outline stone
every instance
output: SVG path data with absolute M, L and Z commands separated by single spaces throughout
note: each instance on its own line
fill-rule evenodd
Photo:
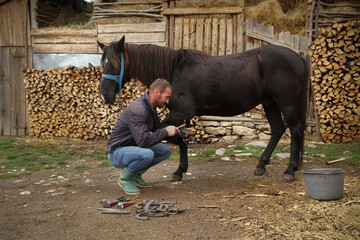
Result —
M 255 124 L 251 122 L 245 122 L 243 125 L 244 127 L 253 128 L 255 127 Z
M 282 158 L 283 159 L 290 158 L 290 153 L 277 153 L 276 156 Z
M 202 126 L 204 127 L 213 126 L 218 127 L 219 126 L 219 122 L 215 121 L 200 121 L 202 122 Z
M 218 135 L 225 135 L 226 133 L 226 128 L 224 127 L 205 127 L 205 132 L 209 134 Z
M 257 146 L 266 147 L 267 145 L 267 144 L 261 141 L 256 141 L 258 142 L 252 142 L 245 145 L 246 146 Z
M 223 155 L 225 152 L 226 151 L 225 148 L 220 148 L 216 150 L 215 154 L 218 155 Z
M 235 135 L 233 136 L 225 136 L 219 140 L 221 141 L 219 142 L 231 143 L 237 140 L 239 140 L 239 137 Z
M 220 126 L 225 127 L 231 127 L 232 126 L 232 122 L 228 121 L 222 121 L 221 123 L 220 121 Z
M 251 135 L 243 136 L 242 135 L 241 140 L 246 140 L 244 141 L 249 140 L 253 140 L 258 139 L 258 135 L 254 134 L 256 135 Z
M 255 130 L 247 127 L 239 126 L 233 126 L 233 132 L 238 135 L 240 136 L 244 136 L 253 135 L 257 132 Z
M 272 137 L 271 136 L 264 133 L 261 133 L 258 135 L 260 140 L 268 140 Z

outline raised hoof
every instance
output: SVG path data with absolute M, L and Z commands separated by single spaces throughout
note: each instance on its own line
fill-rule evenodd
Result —
M 291 182 L 295 180 L 295 174 L 283 174 L 283 181 L 286 182 Z
M 173 174 L 171 180 L 169 181 L 173 182 L 180 181 L 182 180 L 182 176 L 177 175 Z
M 265 174 L 266 170 L 265 168 L 259 168 L 257 166 L 254 172 L 254 175 L 257 176 L 261 176 Z

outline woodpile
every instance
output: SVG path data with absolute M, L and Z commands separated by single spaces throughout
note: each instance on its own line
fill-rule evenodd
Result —
M 318 36 L 309 47 L 308 55 L 311 55 L 313 76 L 311 77 L 317 111 L 319 116 L 319 126 L 322 139 L 330 143 L 348 142 L 354 140 L 360 140 L 360 95 L 359 90 L 360 82 L 360 78 L 359 74 L 360 70 L 360 41 L 359 37 L 360 29 L 360 21 L 351 21 L 345 24 L 335 23 L 331 26 L 320 28 L 318 30 Z

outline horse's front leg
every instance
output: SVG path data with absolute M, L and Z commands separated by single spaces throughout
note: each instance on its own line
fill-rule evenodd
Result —
M 180 161 L 178 169 L 173 173 L 171 180 L 173 182 L 177 181 L 181 181 L 184 172 L 187 172 L 188 166 L 188 148 L 186 142 L 180 140 L 179 142 L 180 154 Z

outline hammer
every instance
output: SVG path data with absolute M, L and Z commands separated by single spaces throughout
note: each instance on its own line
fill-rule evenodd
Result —
M 186 120 L 183 121 L 185 122 L 177 127 L 179 129 L 186 127 Z

